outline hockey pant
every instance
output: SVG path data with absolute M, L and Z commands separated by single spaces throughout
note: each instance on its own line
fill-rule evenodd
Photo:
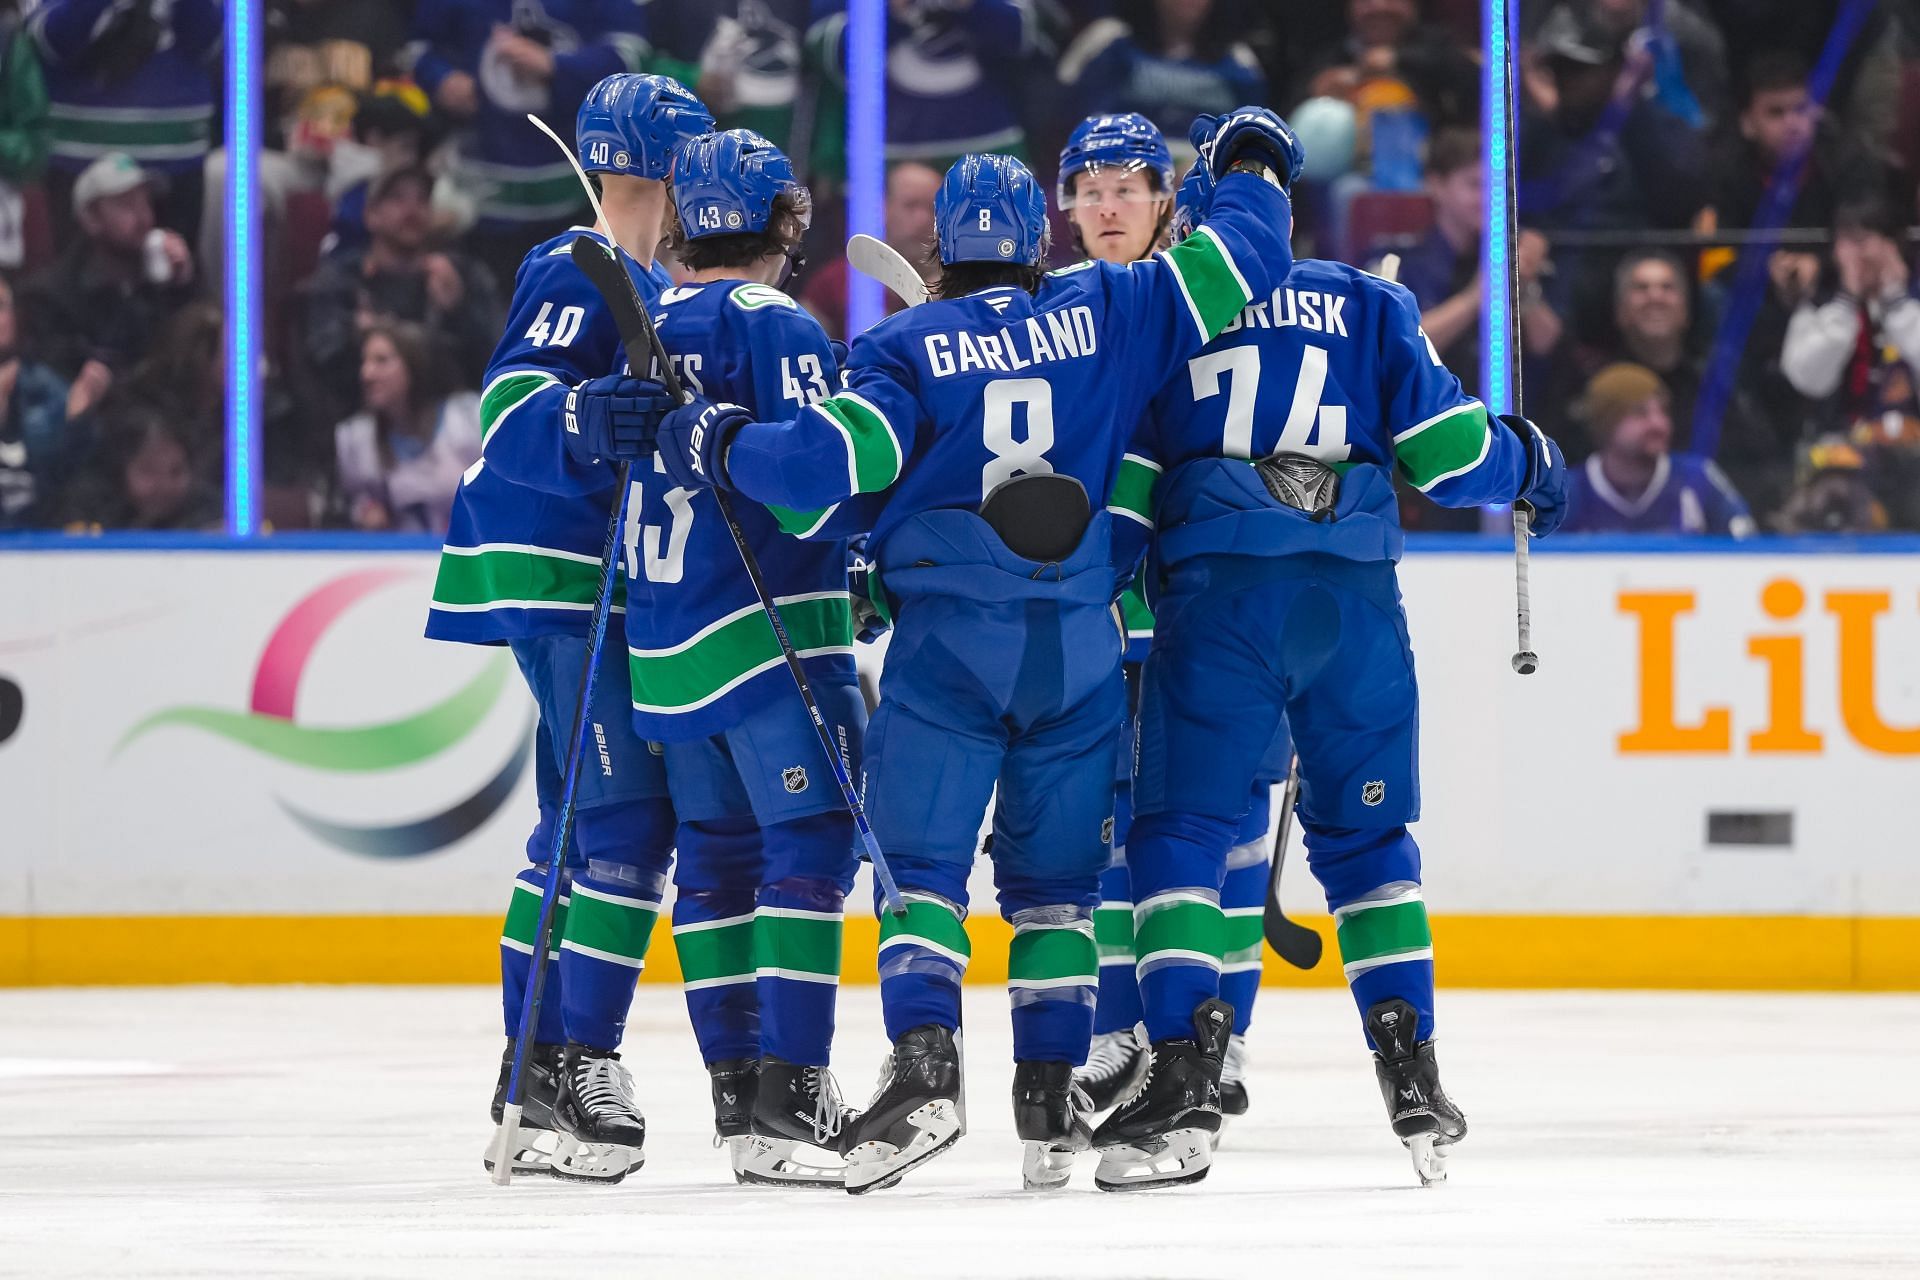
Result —
M 675 821 L 660 755 L 632 732 L 625 654 L 611 644 L 595 682 L 587 729 L 590 739 L 576 780 L 574 817 L 566 854 L 571 889 L 556 904 L 536 1039 L 543 1044 L 573 1040 L 598 1049 L 615 1050 L 621 1043 L 636 981 L 646 957 L 673 854 Z M 513 641 L 510 646 L 539 707 L 540 724 L 536 741 L 536 789 L 541 819 L 526 844 L 530 866 L 517 876 L 501 939 L 503 1005 L 507 1035 L 518 1034 L 539 911 L 561 805 L 564 766 L 586 650 L 584 636 L 551 635 Z
M 806 1065 L 828 1065 L 841 965 L 844 903 L 856 871 L 856 831 L 799 694 L 789 690 L 714 737 L 664 744 L 673 803 L 682 820 L 673 927 L 689 1014 L 703 1059 L 708 1063 L 767 1055 Z M 855 685 L 815 682 L 815 696 L 851 772 L 858 767 L 864 734 L 864 705 Z
M 1434 1034 L 1432 945 L 1420 885 L 1420 855 L 1406 825 L 1418 818 L 1417 685 L 1392 564 L 1310 556 L 1267 559 L 1198 557 L 1175 568 L 1158 612 L 1155 647 L 1145 666 L 1129 863 L 1135 911 L 1137 966 L 1150 1036 L 1187 1035 L 1194 1006 L 1220 992 L 1219 968 L 1229 945 L 1218 885 L 1246 798 L 1229 780 L 1251 774 L 1283 720 L 1291 729 L 1300 761 L 1299 813 L 1309 863 L 1335 916 L 1346 975 L 1361 1013 L 1384 998 L 1403 998 L 1420 1013 L 1420 1038 Z

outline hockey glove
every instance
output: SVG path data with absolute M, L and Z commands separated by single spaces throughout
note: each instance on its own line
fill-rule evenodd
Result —
M 1291 128 L 1278 114 L 1267 108 L 1252 105 L 1240 107 L 1223 117 L 1197 116 L 1190 131 L 1190 139 L 1216 178 L 1225 176 L 1239 160 L 1251 161 L 1265 167 L 1283 189 L 1288 189 L 1304 167 L 1304 149 Z
M 570 456 L 585 465 L 609 458 L 632 460 L 651 451 L 659 422 L 674 402 L 659 384 L 624 376 L 607 376 L 581 383 L 569 391 L 564 404 L 564 440 Z
M 1515 434 L 1525 451 L 1527 468 L 1516 502 L 1525 502 L 1533 511 L 1528 531 L 1535 537 L 1546 537 L 1559 527 L 1566 515 L 1567 466 L 1558 445 L 1535 424 L 1521 417 L 1506 414 L 1498 420 Z
M 667 414 L 659 426 L 657 445 L 664 470 L 677 486 L 694 490 L 717 487 L 730 489 L 724 470 L 724 450 L 733 433 L 752 420 L 752 415 L 740 406 L 696 397 Z

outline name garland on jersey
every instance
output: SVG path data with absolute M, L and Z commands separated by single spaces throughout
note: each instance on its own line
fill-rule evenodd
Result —
M 976 334 L 965 331 L 926 334 L 923 342 L 931 375 L 937 379 L 975 370 L 993 370 L 1005 373 L 1017 372 L 1036 365 L 1092 356 L 1097 352 L 1097 335 L 1091 308 L 1083 305 L 1027 318 L 1023 326 L 1009 326 L 996 333 Z

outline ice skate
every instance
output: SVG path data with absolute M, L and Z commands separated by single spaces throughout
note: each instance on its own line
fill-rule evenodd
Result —
M 1194 1013 L 1195 1037 L 1157 1040 L 1150 1047 L 1150 1063 L 1144 1084 L 1103 1123 L 1093 1136 L 1093 1146 L 1102 1153 L 1094 1181 L 1101 1190 L 1123 1191 L 1196 1182 L 1205 1178 L 1211 1166 L 1211 1140 L 1221 1126 L 1219 1075 L 1232 1024 L 1232 1007 L 1216 998 L 1204 1001 Z
M 554 1121 L 564 1137 L 552 1163 L 553 1176 L 572 1181 L 615 1184 L 644 1163 L 645 1120 L 634 1101 L 632 1079 L 616 1053 L 569 1042 L 561 1064 L 559 1090 L 554 1106 Z
M 757 1084 L 759 1063 L 757 1059 L 739 1058 L 707 1063 L 715 1118 L 714 1147 L 727 1147 L 737 1182 L 748 1181 L 741 1173 L 742 1153 L 751 1140 L 751 1113 Z
M 516 1175 L 549 1174 L 552 1158 L 562 1138 L 555 1132 L 553 1105 L 557 1092 L 557 1077 L 562 1051 L 561 1046 L 553 1044 L 535 1044 L 530 1047 L 523 1090 L 523 1102 L 512 1172 Z M 510 1038 L 503 1052 L 498 1080 L 491 1104 L 491 1112 L 496 1138 L 502 1121 L 512 1072 L 515 1044 Z M 494 1143 L 490 1142 L 483 1159 L 484 1166 L 490 1174 L 495 1166 L 491 1152 Z
M 1375 1070 L 1394 1132 L 1407 1147 L 1422 1185 L 1432 1185 L 1447 1180 L 1447 1160 L 1451 1146 L 1467 1134 L 1466 1117 L 1446 1095 L 1440 1083 L 1432 1039 L 1413 1043 L 1418 1014 L 1409 1003 L 1397 999 L 1382 1002 L 1367 1010 L 1366 1025 L 1376 1047 Z
M 951 1147 L 963 1130 L 960 1064 L 953 1031 L 929 1024 L 901 1034 L 884 1066 L 879 1087 L 867 1109 L 852 1125 L 846 1136 L 847 1162 L 845 1185 L 848 1193 L 859 1194 L 896 1185 L 907 1172 Z
M 840 1189 L 845 1186 L 846 1172 L 842 1138 L 846 1128 L 860 1116 L 843 1108 L 836 1082 L 827 1068 L 790 1063 L 771 1055 L 761 1060 L 750 1136 L 734 1146 L 734 1168 L 738 1181 L 762 1185 Z
M 1041 1191 L 1063 1189 L 1069 1180 L 1075 1155 L 1091 1148 L 1091 1105 L 1084 1090 L 1075 1083 L 1073 1067 L 1063 1062 L 1017 1062 L 1012 1092 L 1016 1132 L 1024 1144 L 1022 1172 L 1024 1190 Z
M 1245 1072 L 1247 1053 L 1244 1035 L 1235 1034 L 1230 1039 L 1223 1060 L 1220 1088 L 1221 1092 L 1222 1128 L 1212 1136 L 1211 1145 L 1217 1151 L 1226 1131 L 1226 1121 L 1245 1114 L 1249 1105 L 1249 1097 L 1245 1083 Z
M 1092 1040 L 1086 1064 L 1074 1070 L 1074 1081 L 1086 1094 L 1094 1113 L 1107 1111 L 1137 1091 L 1147 1070 L 1148 1054 L 1136 1027 L 1097 1035 Z

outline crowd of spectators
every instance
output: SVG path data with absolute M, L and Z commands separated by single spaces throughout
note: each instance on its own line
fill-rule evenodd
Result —
M 1570 528 L 1681 533 L 1920 530 L 1920 305 L 1912 237 L 1920 156 L 1920 0 L 1521 0 L 1517 278 L 1489 282 L 1480 269 L 1486 171 L 1481 136 L 1479 0 L 888 0 L 886 238 L 929 274 L 933 195 L 946 163 L 965 150 L 1012 150 L 1049 181 L 1065 133 L 1086 113 L 1137 109 L 1161 125 L 1183 161 L 1191 116 L 1263 100 L 1296 122 L 1309 157 L 1296 197 L 1298 253 L 1372 265 L 1394 252 L 1440 358 L 1478 390 L 1485 290 L 1514 288 L 1526 410 L 1557 437 L 1580 473 Z M 274 528 L 438 529 L 479 444 L 477 389 L 522 254 L 587 214 L 570 166 L 524 118 L 532 111 L 566 134 L 585 89 L 615 70 L 662 71 L 694 87 L 726 126 L 756 127 L 786 148 L 817 197 L 809 268 L 792 289 L 836 336 L 844 336 L 845 3 L 817 0 L 265 0 L 267 145 L 259 159 L 264 276 L 266 518 Z M 0 0 L 0 528 L 217 528 L 223 463 L 224 190 L 220 0 Z M 1479 513 L 1445 513 L 1409 493 L 1402 511 L 1411 530 L 1477 528 Z

